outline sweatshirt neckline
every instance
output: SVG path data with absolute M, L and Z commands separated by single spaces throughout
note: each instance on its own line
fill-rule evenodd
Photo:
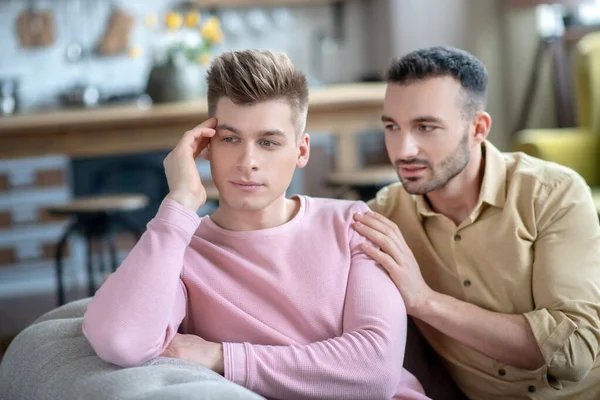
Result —
M 295 195 L 290 198 L 298 198 L 300 202 L 300 208 L 293 218 L 281 225 L 269 228 L 263 229 L 243 231 L 234 231 L 223 228 L 216 224 L 208 215 L 201 218 L 201 226 L 204 224 L 212 230 L 220 234 L 241 239 L 246 239 L 255 237 L 270 236 L 281 234 L 293 228 L 301 222 L 305 215 L 306 211 L 306 197 L 301 195 Z

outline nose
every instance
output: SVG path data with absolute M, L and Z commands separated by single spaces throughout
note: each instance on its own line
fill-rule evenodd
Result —
M 403 132 L 390 135 L 386 135 L 386 144 L 391 160 L 406 160 L 415 158 L 419 153 L 419 147 L 417 142 L 412 134 L 408 132 L 404 133 Z
M 245 146 L 242 152 L 238 161 L 238 167 L 237 165 L 238 170 L 245 173 L 250 172 L 257 171 L 259 168 L 259 164 L 257 156 L 258 155 L 256 150 L 252 144 L 247 145 L 249 146 Z

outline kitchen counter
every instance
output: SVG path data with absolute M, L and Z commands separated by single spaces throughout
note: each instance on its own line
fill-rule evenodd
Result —
M 158 104 L 144 110 L 134 105 L 122 105 L 102 106 L 90 109 L 77 109 L 19 114 L 0 117 L 0 158 L 10 158 L 56 154 L 64 154 L 75 157 L 137 153 L 171 149 L 177 142 L 182 134 L 207 118 L 207 104 L 205 100 L 191 102 Z M 362 131 L 379 127 L 385 87 L 381 82 L 326 86 L 310 89 L 307 132 L 314 134 L 328 133 L 336 135 L 336 171 L 351 171 L 357 169 L 358 155 L 356 135 Z

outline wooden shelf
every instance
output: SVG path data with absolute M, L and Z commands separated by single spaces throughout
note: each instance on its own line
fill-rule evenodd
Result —
M 247 7 L 266 6 L 300 5 L 322 4 L 340 2 L 348 0 L 194 0 L 193 3 L 200 7 L 207 8 Z
M 106 155 L 129 154 L 173 149 L 183 133 L 208 117 L 208 106 L 205 98 L 190 102 L 157 104 L 148 109 L 140 109 L 134 104 L 117 104 L 88 109 L 76 109 L 18 114 L 0 117 L 0 158 L 28 157 L 52 154 L 62 154 L 72 157 L 89 157 Z M 381 128 L 381 113 L 385 91 L 385 83 L 356 83 L 351 84 L 316 87 L 310 89 L 307 125 L 306 131 L 312 134 L 333 134 L 336 139 L 336 171 L 356 171 L 360 151 L 355 137 L 358 133 Z
M 194 101 L 170 103 L 156 103 L 149 109 L 140 109 L 133 103 L 101 106 L 87 109 L 81 108 L 24 113 L 0 117 L 0 140 L 6 136 L 16 135 L 22 137 L 33 134 L 47 134 L 60 131 L 84 131 L 110 129 L 120 127 L 147 126 L 177 123 L 190 124 L 196 124 L 208 116 L 208 107 L 205 97 Z M 310 88 L 309 95 L 309 117 L 316 112 L 344 109 L 378 108 L 382 106 L 385 89 L 385 83 L 355 83 L 351 84 L 329 85 Z M 0 146 L 0 155 L 5 149 Z

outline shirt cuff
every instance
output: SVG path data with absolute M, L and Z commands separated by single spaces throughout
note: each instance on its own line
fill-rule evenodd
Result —
M 569 338 L 577 329 L 577 325 L 562 312 L 554 311 L 552 312 L 546 309 L 539 309 L 524 314 L 531 327 L 532 331 L 548 367 L 553 368 L 559 368 L 563 366 L 567 363 L 566 356 L 558 351 L 564 347 Z
M 223 343 L 224 369 L 224 377 L 228 380 L 251 390 L 248 384 L 248 372 L 247 359 L 246 344 L 242 343 Z
M 189 240 L 196 231 L 202 219 L 195 213 L 187 209 L 182 205 L 176 201 L 165 197 L 161 204 L 155 218 L 165 221 L 177 227 L 189 235 Z

